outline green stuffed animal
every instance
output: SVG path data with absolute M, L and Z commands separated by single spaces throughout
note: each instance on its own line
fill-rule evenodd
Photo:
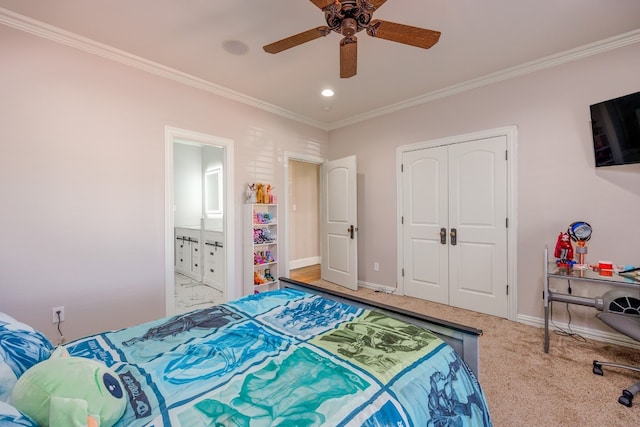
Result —
M 69 356 L 64 348 L 58 347 L 49 358 L 31 367 L 18 380 L 11 395 L 11 404 L 30 417 L 41 426 L 62 427 L 112 427 L 123 415 L 126 408 L 126 400 L 123 387 L 116 373 L 101 362 L 91 359 Z

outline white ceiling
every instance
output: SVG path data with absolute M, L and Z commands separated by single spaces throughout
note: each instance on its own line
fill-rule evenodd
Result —
M 274 55 L 265 53 L 261 46 L 324 24 L 324 13 L 307 0 L 0 0 L 0 16 L 19 14 L 155 62 L 257 100 L 329 129 L 385 109 L 397 108 L 414 100 L 515 67 L 633 31 L 634 38 L 640 28 L 640 0 L 389 0 L 375 12 L 374 18 L 442 31 L 441 41 L 428 50 L 370 37 L 364 32 L 358 33 L 358 75 L 349 79 L 339 79 L 339 43 L 341 36 L 335 33 Z M 247 52 L 239 55 L 227 52 L 223 45 L 227 41 L 238 41 L 248 46 Z M 332 88 L 337 94 L 328 101 L 319 94 L 324 87 Z

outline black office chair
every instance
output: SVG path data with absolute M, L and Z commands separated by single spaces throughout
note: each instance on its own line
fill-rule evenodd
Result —
M 611 291 L 603 294 L 603 307 L 602 312 L 597 314 L 596 317 L 615 330 L 639 342 L 640 342 L 640 299 L 634 297 L 629 295 L 625 295 L 618 291 Z M 621 391 L 622 395 L 618 398 L 618 402 L 628 407 L 631 407 L 633 398 L 636 393 L 640 392 L 640 381 Z M 640 366 L 633 366 L 593 360 L 593 373 L 602 376 L 603 374 L 602 366 L 609 366 L 631 370 L 640 372 Z

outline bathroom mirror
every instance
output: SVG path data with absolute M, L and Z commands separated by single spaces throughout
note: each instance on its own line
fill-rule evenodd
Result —
M 210 170 L 205 173 L 205 194 L 206 212 L 207 216 L 222 215 L 222 176 L 220 167 Z

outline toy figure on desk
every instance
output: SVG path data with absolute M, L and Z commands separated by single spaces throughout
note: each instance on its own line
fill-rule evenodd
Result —
M 571 268 L 572 264 L 574 263 L 573 258 L 573 248 L 569 234 L 566 232 L 560 232 L 557 240 L 554 253 L 556 260 L 557 265 L 562 268 Z
M 591 226 L 587 223 L 583 221 L 577 221 L 570 224 L 570 225 L 567 231 L 571 239 L 576 242 L 576 252 L 578 255 L 578 263 L 581 268 L 587 268 L 585 261 L 585 256 L 588 251 L 586 246 L 586 242 L 590 239 L 592 234 L 592 230 Z

